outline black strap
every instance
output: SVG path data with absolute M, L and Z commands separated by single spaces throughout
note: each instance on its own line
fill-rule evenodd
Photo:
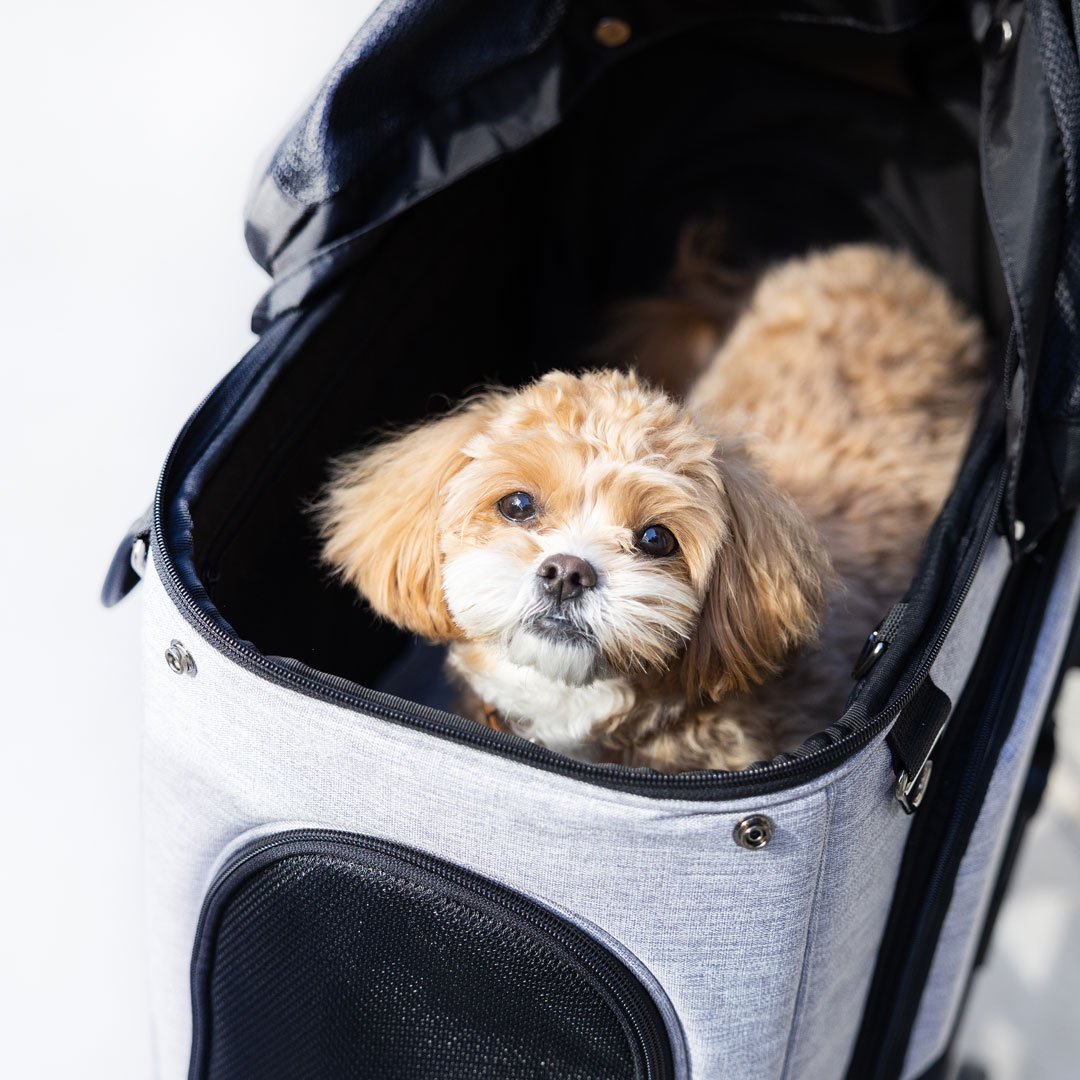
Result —
M 1077 56 L 1077 20 L 1080 15 L 1080 0 L 1072 0 L 1072 27 L 1068 26 L 1058 0 L 1042 0 L 1031 4 L 1031 17 L 1038 33 L 1044 64 L 1044 73 L 1059 130 L 1064 168 L 1066 206 L 1061 239 L 1061 253 L 1048 320 L 1044 349 L 1049 356 L 1068 357 L 1080 349 L 1080 167 L 1080 61 Z
M 948 722 L 952 709 L 952 701 L 927 675 L 910 702 L 902 711 L 890 732 L 888 740 L 898 763 L 899 778 L 897 788 L 897 796 L 903 807 L 910 812 L 918 806 L 928 775 L 933 752 Z
M 1058 495 L 1071 505 L 1075 504 L 1078 483 L 1074 428 L 1078 409 L 1075 363 L 1068 360 L 1080 354 L 1080 142 L 1080 60 L 1077 55 L 1080 18 L 1080 0 L 1029 0 L 1026 10 L 1036 32 L 1043 73 L 1060 140 L 1064 179 L 1064 205 L 1057 270 L 1042 343 L 1043 369 L 1050 367 L 1047 377 L 1040 377 L 1038 394 L 1032 386 L 1026 387 L 1027 409 L 1038 408 L 1044 418 L 1040 423 L 1047 430 L 1041 438 L 1049 440 L 1049 447 L 1026 447 L 1031 458 L 1040 455 L 1046 460 L 1039 467 L 1054 470 Z M 1022 538 L 1026 546 L 1033 546 L 1057 516 L 1059 509 L 1047 507 L 1046 492 L 1025 484 L 1019 473 L 1021 461 L 1015 460 L 1007 505 L 1013 522 L 1020 516 L 1029 526 Z M 1027 443 L 1029 424 L 1021 418 L 1018 440 Z
M 101 602 L 106 607 L 114 606 L 134 589 L 142 577 L 142 569 L 148 554 L 153 509 L 151 504 L 132 524 L 118 546 L 109 566 L 101 591 Z

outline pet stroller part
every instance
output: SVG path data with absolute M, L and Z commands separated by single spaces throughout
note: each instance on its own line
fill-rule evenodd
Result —
M 1024 785 L 1070 649 L 1080 587 L 1080 535 L 1071 522 L 1080 489 L 1080 274 L 1076 24 L 1058 0 L 966 4 L 920 0 L 791 0 L 745 5 L 387 0 L 358 34 L 269 162 L 249 201 L 247 244 L 274 280 L 253 316 L 259 341 L 198 408 L 169 453 L 155 498 L 145 576 L 145 867 L 149 986 L 159 1077 L 559 1076 L 914 1079 L 943 1066 L 1028 802 Z M 661 289 L 683 222 L 714 215 L 728 220 L 731 265 L 750 269 L 813 249 L 860 241 L 907 249 L 984 322 L 991 344 L 987 398 L 968 451 L 876 659 L 861 668 L 842 716 L 796 751 L 738 773 L 673 774 L 578 762 L 428 704 L 405 635 L 371 621 L 349 592 L 324 577 L 307 507 L 325 482 L 325 463 L 379 430 L 421 420 L 480 384 L 518 385 L 586 355 L 603 311 Z M 104 592 L 111 603 L 138 582 L 130 551 L 143 528 L 129 534 Z M 176 640 L 196 659 L 198 676 L 179 678 L 162 658 Z

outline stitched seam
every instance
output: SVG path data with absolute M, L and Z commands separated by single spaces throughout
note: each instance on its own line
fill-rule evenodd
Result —
M 809 972 L 814 946 L 815 934 L 820 918 L 819 895 L 824 874 L 825 856 L 831 827 L 832 809 L 832 794 L 829 788 L 823 790 L 826 807 L 825 822 L 819 855 L 819 860 L 811 902 L 811 913 L 808 920 L 799 982 L 784 1059 L 780 1075 L 782 1080 L 789 1080 L 791 1063 L 801 1019 L 806 1007 L 806 999 L 808 992 Z

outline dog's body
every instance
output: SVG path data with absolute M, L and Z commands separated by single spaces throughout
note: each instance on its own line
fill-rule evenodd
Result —
M 910 581 L 921 542 L 951 483 L 978 402 L 982 345 L 979 328 L 949 297 L 941 284 L 906 257 L 879 248 L 852 246 L 786 263 L 764 276 L 683 405 L 619 372 L 554 373 L 519 391 L 486 394 L 446 417 L 342 462 L 321 508 L 326 558 L 384 616 L 432 641 L 449 641 L 449 666 L 464 685 L 464 711 L 573 756 L 673 771 L 709 768 L 736 769 L 792 749 L 838 716 L 851 686 L 850 669 L 865 637 Z M 650 344 L 701 352 L 700 325 L 688 345 L 658 310 L 647 327 Z

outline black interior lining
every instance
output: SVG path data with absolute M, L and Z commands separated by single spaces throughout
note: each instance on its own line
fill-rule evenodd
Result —
M 484 382 L 518 384 L 552 367 L 579 368 L 604 311 L 618 299 L 655 291 L 663 282 L 680 224 L 689 217 L 716 213 L 728 218 L 731 262 L 752 267 L 824 244 L 870 238 L 910 248 L 985 319 L 993 337 L 1003 339 L 1009 316 L 981 202 L 977 148 L 979 60 L 962 24 L 896 35 L 872 35 L 836 28 L 726 26 L 663 42 L 612 71 L 556 133 L 420 204 L 387 227 L 367 262 L 357 266 L 334 312 L 280 371 L 261 403 L 235 434 L 192 505 L 196 570 L 215 605 L 237 633 L 268 655 L 286 656 L 370 687 L 407 641 L 371 616 L 354 595 L 331 582 L 318 561 L 318 546 L 306 508 L 324 482 L 329 460 L 387 428 L 430 415 Z

